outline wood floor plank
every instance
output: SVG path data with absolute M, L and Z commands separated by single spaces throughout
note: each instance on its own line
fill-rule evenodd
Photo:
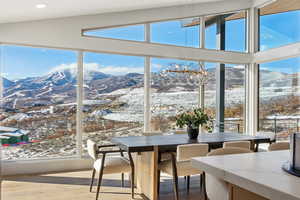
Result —
M 95 200 L 96 190 L 96 186 L 94 185 L 92 194 L 89 191 L 89 187 L 91 172 L 89 171 L 84 171 L 80 172 L 60 173 L 54 174 L 30 176 L 12 177 L 2 181 L 1 188 L 1 200 L 66 200 L 70 199 L 83 200 Z M 128 180 L 128 175 L 125 176 L 125 188 L 121 187 L 121 174 L 115 174 L 113 175 L 104 175 L 103 184 L 100 191 L 99 200 L 131 200 L 130 183 Z M 186 191 L 184 178 L 179 179 L 179 193 L 182 200 L 199 200 L 200 193 L 199 192 L 199 176 L 191 177 L 191 186 L 189 194 Z M 173 200 L 174 196 L 171 177 L 162 175 L 160 200 Z M 142 200 L 141 195 L 135 195 L 135 200 Z

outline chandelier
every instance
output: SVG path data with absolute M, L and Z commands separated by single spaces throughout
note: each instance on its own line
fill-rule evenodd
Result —
M 201 85 L 205 85 L 207 83 L 208 79 L 208 73 L 206 69 L 205 68 L 204 64 L 200 63 L 199 62 L 199 67 L 198 64 L 196 69 L 195 70 L 195 66 L 182 65 L 178 64 L 172 64 L 166 69 L 161 71 L 160 75 L 162 76 L 173 75 L 184 75 L 188 76 L 189 79 L 198 80 Z

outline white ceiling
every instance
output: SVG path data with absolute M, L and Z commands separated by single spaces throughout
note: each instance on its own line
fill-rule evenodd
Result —
M 206 2 L 219 1 L 223 0 L 0 0 L 0 23 L 27 21 L 44 19 L 74 16 L 95 14 L 102 13 L 123 11 L 150 8 L 171 6 L 197 3 Z M 42 9 L 37 9 L 34 5 L 42 3 L 47 5 L 47 7 Z

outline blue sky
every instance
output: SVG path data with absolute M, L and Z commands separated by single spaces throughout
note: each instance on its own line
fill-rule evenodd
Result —
M 77 62 L 76 52 L 61 50 L 47 49 L 26 47 L 2 46 L 2 74 L 9 79 L 16 79 L 43 75 L 54 69 L 71 65 Z M 265 16 L 261 17 L 261 49 L 263 50 L 288 44 L 300 41 L 300 10 L 291 12 Z M 182 21 L 168 21 L 151 24 L 151 40 L 155 42 L 174 45 L 193 47 L 199 47 L 199 27 L 195 26 L 186 28 L 182 28 Z M 135 71 L 141 73 L 143 72 L 144 57 L 124 56 L 107 54 L 85 53 L 84 61 L 88 67 L 96 68 L 106 73 L 118 74 Z M 245 20 L 234 20 L 226 22 L 226 50 L 233 51 L 245 51 Z M 106 30 L 101 32 L 97 31 L 90 32 L 89 34 L 115 38 L 142 41 L 144 40 L 144 28 L 142 24 L 133 26 Z M 300 67 L 300 57 L 287 60 L 264 64 L 261 66 L 270 70 L 290 73 L 298 72 Z M 213 25 L 206 29 L 206 48 L 211 49 L 216 49 L 216 26 Z M 162 59 L 152 58 L 153 67 L 153 71 L 158 70 L 162 67 L 175 62 L 183 64 L 192 63 L 188 61 L 182 61 L 167 59 Z M 192 19 L 188 19 L 183 22 L 192 21 Z

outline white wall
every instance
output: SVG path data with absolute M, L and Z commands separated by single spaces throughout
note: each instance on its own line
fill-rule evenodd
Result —
M 81 170 L 92 169 L 92 160 L 88 158 L 62 158 L 60 159 L 46 159 L 26 160 L 4 161 L 2 161 L 1 166 L 1 176 L 23 175 L 26 174 L 40 174 L 54 172 L 59 172 L 72 171 Z

